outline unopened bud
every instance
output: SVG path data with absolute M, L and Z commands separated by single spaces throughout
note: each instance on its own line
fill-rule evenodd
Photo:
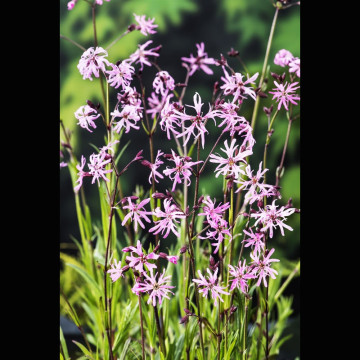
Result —
M 131 32 L 135 30 L 136 28 L 136 24 L 130 24 L 128 27 L 128 31 Z
M 213 94 L 215 94 L 219 89 L 219 83 L 217 80 L 214 84 L 213 90 Z
M 159 250 L 160 246 L 160 244 L 158 244 L 158 246 L 157 244 L 153 250 L 154 254 L 155 253 Z
M 271 76 L 277 80 L 280 81 L 280 75 L 277 74 L 273 72 L 271 72 Z
M 161 252 L 160 251 L 158 255 L 162 258 L 165 258 L 166 259 L 168 255 L 165 253 Z
M 199 198 L 197 203 L 199 207 L 202 203 L 204 198 L 204 197 L 202 194 Z
M 276 170 L 276 177 L 281 178 L 283 177 L 285 169 L 285 167 L 279 168 L 281 167 L 277 167 Z
M 130 266 L 126 265 L 121 269 L 123 273 L 127 272 L 130 268 Z
M 186 324 L 188 321 L 188 317 L 186 314 L 182 319 L 181 317 L 180 324 Z
M 162 193 L 158 192 L 156 192 L 152 194 L 152 197 L 155 199 L 162 199 L 166 198 L 166 195 Z
M 230 315 L 237 311 L 237 307 L 235 306 L 231 306 L 230 311 Z
M 144 157 L 142 157 L 143 150 L 140 150 L 137 154 L 135 158 L 135 160 L 140 160 Z
M 210 254 L 210 257 L 209 261 L 211 266 L 214 266 L 215 264 L 215 260 Z
M 233 57 L 237 56 L 239 55 L 239 51 L 235 50 L 232 48 L 231 49 L 228 53 L 227 51 L 228 56 Z
M 183 246 L 180 250 L 180 254 L 182 254 L 186 252 L 188 247 L 187 246 Z
M 184 312 L 188 315 L 190 316 L 194 315 L 191 311 L 185 308 L 184 307 Z

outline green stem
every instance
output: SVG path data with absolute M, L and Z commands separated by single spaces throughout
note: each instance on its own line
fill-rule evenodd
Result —
M 158 334 L 160 345 L 161 350 L 164 356 L 165 358 L 166 356 L 166 350 L 162 333 L 160 325 L 159 318 L 158 314 L 157 305 L 154 306 L 154 310 L 156 325 Z
M 145 353 L 144 336 L 143 321 L 142 310 L 141 299 L 141 295 L 138 296 L 139 304 L 140 319 L 141 329 L 141 336 L 142 354 L 142 359 L 145 360 Z
M 79 48 L 83 51 L 85 52 L 86 50 L 84 47 L 73 40 L 61 34 L 60 33 L 60 38 L 64 39 L 68 41 Z
M 290 274 L 286 280 L 280 288 L 275 295 L 274 299 L 274 303 L 276 303 L 276 302 L 283 292 L 287 286 L 296 274 L 300 269 L 300 260 L 299 260 L 296 266 L 292 272 Z
M 263 65 L 261 77 L 259 82 L 259 86 L 261 90 L 264 79 L 266 72 L 267 65 L 271 46 L 275 28 L 276 23 L 278 15 L 279 10 L 276 6 L 276 8 L 271 28 L 270 33 L 268 40 L 266 52 Z M 254 134 L 254 131 L 260 100 L 260 97 L 258 96 L 257 95 L 255 102 L 254 109 L 252 117 L 251 125 Z

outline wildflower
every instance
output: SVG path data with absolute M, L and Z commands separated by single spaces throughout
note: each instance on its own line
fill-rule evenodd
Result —
M 122 61 L 121 63 L 117 65 L 111 64 L 112 70 L 108 70 L 105 72 L 109 75 L 107 80 L 110 86 L 111 86 L 117 89 L 121 86 L 124 90 L 129 86 L 131 81 L 133 80 L 132 76 L 135 70 L 133 66 L 132 66 L 126 61 Z
M 262 280 L 265 287 L 267 287 L 267 283 L 266 278 L 267 276 L 271 276 L 271 278 L 276 279 L 275 274 L 277 275 L 278 273 L 277 271 L 271 268 L 271 262 L 278 262 L 281 260 L 277 259 L 270 259 L 270 257 L 276 249 L 272 248 L 266 256 L 262 256 L 263 258 L 261 261 L 260 257 L 260 253 L 254 252 L 255 253 L 250 253 L 250 256 L 253 261 L 251 265 L 253 267 L 251 273 L 257 276 L 258 280 L 255 286 L 259 286 Z
M 99 153 L 101 154 L 105 154 L 105 155 L 109 156 L 109 153 L 107 152 L 111 152 L 114 153 L 114 151 L 113 147 L 115 144 L 121 142 L 118 140 L 114 140 L 114 141 L 109 143 L 105 146 L 99 149 Z
M 203 294 L 203 297 L 207 297 L 209 291 L 211 292 L 211 296 L 214 301 L 214 305 L 217 306 L 217 299 L 218 299 L 222 302 L 224 302 L 220 295 L 221 294 L 230 295 L 229 293 L 224 291 L 226 287 L 222 287 L 218 285 L 216 285 L 218 281 L 217 277 L 218 267 L 215 271 L 213 275 L 208 267 L 207 271 L 209 275 L 207 281 L 205 278 L 201 273 L 199 269 L 198 272 L 200 279 L 193 279 L 192 281 L 198 284 L 198 287 L 203 287 L 198 292 Z
M 138 45 L 140 49 L 137 49 L 135 53 L 131 54 L 130 57 L 131 63 L 135 62 L 141 64 L 140 70 L 144 70 L 143 69 L 144 64 L 148 66 L 151 66 L 151 64 L 146 57 L 151 56 L 159 56 L 159 54 L 155 52 L 156 48 L 151 49 L 149 50 L 145 50 L 146 47 L 154 41 L 150 40 L 145 43 L 146 44 L 140 45 Z
M 98 5 L 102 5 L 103 4 L 103 0 L 97 0 L 94 2 Z M 111 0 L 104 0 L 109 2 Z
M 250 245 L 254 252 L 260 252 L 261 250 L 265 250 L 265 244 L 263 240 L 264 238 L 264 233 L 258 232 L 253 233 L 253 231 L 250 227 L 250 232 L 243 230 L 244 234 L 245 234 L 251 237 L 250 238 L 244 239 L 241 243 L 245 243 L 244 247 L 249 247 Z
M 175 109 L 173 103 L 169 103 L 170 99 L 173 95 L 174 94 L 169 94 L 166 98 L 165 104 L 162 106 L 161 113 L 160 128 L 167 133 L 167 137 L 170 141 L 171 137 L 171 133 L 175 136 L 180 133 L 174 128 L 174 124 L 180 127 L 181 125 L 177 116 L 174 111 Z
M 105 153 L 101 154 L 92 154 L 89 159 L 90 163 L 89 162 L 88 167 L 90 170 L 89 174 L 90 173 L 93 177 L 92 181 L 92 185 L 97 179 L 98 185 L 100 187 L 99 178 L 105 179 L 103 180 L 108 181 L 110 180 L 104 175 L 113 171 L 113 169 L 110 169 L 106 170 L 105 167 L 107 164 L 111 162 L 111 158 L 105 159 L 106 155 Z
M 212 221 L 216 222 L 220 220 L 223 216 L 224 213 L 230 206 L 229 202 L 225 203 L 226 204 L 221 205 L 221 202 L 216 208 L 215 205 L 216 198 L 212 203 L 210 196 L 206 196 L 206 200 L 203 200 L 203 204 L 204 204 L 203 208 L 203 212 L 198 214 L 198 216 L 205 215 L 206 215 L 208 221 Z
M 171 192 L 172 191 L 174 191 L 177 183 L 181 184 L 182 180 L 186 180 L 188 185 L 191 183 L 190 177 L 191 173 L 191 167 L 204 161 L 200 161 L 194 162 L 187 160 L 192 158 L 186 157 L 188 158 L 186 158 L 179 156 L 177 156 L 175 152 L 172 150 L 172 159 L 169 160 L 176 162 L 175 163 L 175 167 L 173 168 L 167 168 L 167 169 L 163 171 L 164 175 L 169 176 L 170 179 L 173 180 L 173 184 Z
M 177 206 L 175 204 L 171 204 L 171 199 L 165 199 L 163 203 L 164 205 L 164 212 L 158 207 L 154 210 L 153 215 L 163 219 L 155 222 L 156 225 L 149 230 L 149 232 L 153 232 L 156 234 L 161 233 L 165 239 L 171 231 L 178 237 L 180 236 L 178 231 L 176 229 L 176 223 L 180 223 L 176 219 L 180 218 L 184 218 L 187 216 L 182 212 L 177 210 Z M 165 235 L 162 234 L 165 232 Z
M 123 273 L 124 271 L 124 270 L 128 269 L 128 266 L 121 267 L 121 262 L 119 259 L 118 264 L 115 258 L 113 264 L 111 264 L 111 269 L 110 269 L 106 272 L 109 273 L 112 280 L 114 282 L 120 278 L 121 277 L 125 277 Z
M 149 223 L 152 221 L 147 217 L 147 215 L 151 215 L 152 213 L 145 210 L 144 207 L 146 204 L 150 202 L 150 198 L 142 200 L 141 202 L 137 204 L 133 204 L 130 197 L 127 197 L 128 205 L 124 206 L 123 205 L 123 209 L 127 209 L 130 211 L 129 212 L 124 218 L 121 225 L 124 226 L 129 219 L 134 222 L 134 228 L 136 233 L 138 228 L 138 224 L 144 229 L 146 228 L 141 220 L 142 219 Z
M 248 272 L 249 268 L 245 266 L 246 260 L 245 258 L 242 265 L 241 260 L 239 261 L 238 266 L 233 266 L 229 264 L 228 266 L 229 268 L 229 274 L 234 278 L 229 280 L 233 283 L 231 283 L 230 291 L 231 291 L 236 287 L 243 293 L 247 293 L 248 291 L 248 287 L 247 280 L 252 278 L 256 278 L 255 274 L 249 273 Z
M 276 55 L 275 54 L 274 63 L 277 65 L 284 67 L 288 65 L 289 65 L 289 63 L 294 57 L 290 51 L 283 49 L 279 51 L 278 51 Z
M 239 73 L 235 73 L 230 76 L 223 66 L 223 70 L 226 76 L 220 78 L 225 82 L 220 88 L 224 90 L 224 95 L 234 95 L 234 98 L 232 102 L 235 102 L 238 98 L 240 102 L 242 99 L 246 99 L 245 95 L 249 95 L 256 101 L 256 95 L 255 90 L 251 87 L 247 87 L 244 85 L 254 84 L 259 74 L 259 73 L 254 74 L 250 79 L 248 74 L 247 76 L 247 80 L 243 82 L 243 76 Z
M 105 72 L 106 70 L 105 65 L 110 66 L 109 61 L 104 57 L 108 56 L 107 51 L 100 47 L 95 47 L 97 48 L 91 47 L 85 51 L 81 57 L 77 66 L 79 70 L 81 75 L 83 75 L 83 80 L 88 79 L 92 81 L 92 75 L 98 78 L 99 76 L 99 70 Z
M 143 292 L 149 292 L 149 298 L 147 304 L 153 303 L 151 304 L 156 307 L 157 301 L 161 305 L 164 298 L 170 299 L 168 293 L 174 294 L 170 289 L 176 287 L 167 284 L 171 282 L 171 275 L 165 277 L 165 268 L 162 274 L 160 274 L 159 278 L 156 280 L 158 273 L 154 274 L 151 268 L 149 277 L 146 273 L 143 274 L 145 278 L 143 283 L 138 283 L 138 289 Z
M 135 19 L 139 25 L 138 24 L 136 28 L 138 31 L 139 29 L 141 33 L 146 36 L 150 34 L 154 34 L 157 32 L 153 29 L 159 26 L 155 24 L 152 23 L 155 21 L 155 18 L 151 19 L 145 20 L 145 15 L 139 16 L 140 15 L 133 14 L 135 18 Z
M 76 4 L 78 0 L 71 0 L 73 1 L 69 1 L 67 4 L 67 7 L 69 11 L 73 9 Z
M 99 115 L 101 114 L 97 114 L 97 111 L 93 108 L 88 105 L 84 105 L 86 106 L 82 106 L 74 113 L 75 117 L 80 121 L 77 124 L 86 129 L 90 132 L 93 132 L 89 129 L 89 125 L 90 126 L 95 129 L 96 127 L 94 120 L 101 116 Z
M 174 90 L 175 86 L 175 82 L 173 78 L 171 77 L 167 71 L 161 71 L 157 73 L 153 82 L 153 86 L 157 95 L 159 92 L 163 95 L 161 96 L 166 96 L 169 90 Z
M 284 221 L 288 219 L 285 218 L 295 212 L 295 208 L 286 208 L 283 206 L 277 210 L 277 204 L 275 206 L 276 198 L 271 205 L 267 205 L 264 209 L 260 209 L 260 212 L 251 214 L 251 217 L 258 218 L 255 223 L 255 227 L 260 221 L 263 226 L 261 230 L 263 232 L 269 229 L 269 235 L 271 239 L 273 236 L 273 229 L 275 229 L 278 225 L 282 236 L 284 236 L 284 228 L 289 229 L 287 230 L 294 231 L 289 225 L 284 224 Z
M 208 58 L 208 57 L 207 53 L 203 50 L 205 50 L 205 46 L 203 42 L 199 43 L 201 44 L 196 44 L 197 49 L 198 53 L 196 58 L 191 53 L 189 58 L 185 57 L 182 57 L 181 60 L 182 60 L 189 63 L 190 65 L 190 69 L 189 76 L 191 76 L 195 71 L 201 69 L 207 74 L 212 76 L 213 72 L 207 65 L 214 65 L 215 63 L 215 59 L 213 58 Z
M 145 273 L 144 266 L 146 266 L 148 270 L 152 270 L 157 267 L 155 264 L 149 263 L 148 259 L 149 260 L 155 260 L 159 258 L 159 255 L 158 255 L 153 252 L 149 254 L 145 254 L 143 253 L 143 249 L 140 241 L 138 239 L 136 248 L 132 246 L 127 247 L 121 250 L 124 252 L 130 252 L 131 250 L 131 256 L 126 256 L 126 261 L 128 262 L 128 266 L 138 271 L 143 274 Z M 136 255 L 138 256 L 133 256 Z
M 214 154 L 210 154 L 210 162 L 216 163 L 220 164 L 216 168 L 214 172 L 216 172 L 216 178 L 221 174 L 225 176 L 228 175 L 234 175 L 235 179 L 237 179 L 242 171 L 240 167 L 237 163 L 242 162 L 246 162 L 245 158 L 252 154 L 252 150 L 239 151 L 235 156 L 236 149 L 238 145 L 235 146 L 236 141 L 237 140 L 233 139 L 229 147 L 226 139 L 224 143 L 226 149 L 220 149 L 226 153 L 227 157 L 225 158 L 219 156 Z
M 217 126 L 219 127 L 223 127 L 221 126 L 225 125 L 223 132 L 229 131 L 231 137 L 232 136 L 233 136 L 239 125 L 239 123 L 247 123 L 247 121 L 243 116 L 239 116 L 236 112 L 240 109 L 239 108 L 235 103 L 228 102 L 219 105 L 218 108 L 220 110 L 217 115 L 219 117 L 223 119 L 225 119 Z
M 62 161 L 61 163 L 60 161 L 60 168 L 66 167 L 69 165 L 67 163 Z
M 78 174 L 78 178 L 75 182 L 79 184 L 75 186 L 74 191 L 77 192 L 78 192 L 83 182 L 83 177 L 90 176 L 91 176 L 90 173 L 83 171 L 83 169 L 86 163 L 86 159 L 83 155 L 81 158 L 81 166 L 80 164 L 76 165 L 77 170 L 79 171 Z
M 300 59 L 296 57 L 291 60 L 288 65 L 289 65 L 289 71 L 290 73 L 295 72 L 296 76 L 300 78 Z
M 114 132 L 120 133 L 121 129 L 125 127 L 125 133 L 129 132 L 132 127 L 137 130 L 141 128 L 135 124 L 142 118 L 142 110 L 141 112 L 142 107 L 138 105 L 133 105 L 127 104 L 122 108 L 121 112 L 116 108 L 112 113 L 111 111 L 111 116 L 113 116 L 113 119 L 120 118 L 113 128 Z
M 173 256 L 168 256 L 166 257 L 168 261 L 169 261 L 174 264 L 177 264 L 178 259 L 179 261 L 179 256 L 171 255 Z
M 280 110 L 282 104 L 287 111 L 289 111 L 288 106 L 290 101 L 293 105 L 297 105 L 298 104 L 294 101 L 296 100 L 300 100 L 300 97 L 291 93 L 296 92 L 294 91 L 300 87 L 295 85 L 299 84 L 297 83 L 299 82 L 295 82 L 288 84 L 286 81 L 285 84 L 278 84 L 275 80 L 274 83 L 275 84 L 277 88 L 272 89 L 275 91 L 269 91 L 269 93 L 274 94 L 273 99 L 277 99 L 276 102 L 279 102 L 278 106 L 278 110 Z
M 231 242 L 232 238 L 230 231 L 228 227 L 228 223 L 225 219 L 220 218 L 215 221 L 211 220 L 208 220 L 211 230 L 208 230 L 205 237 L 199 236 L 200 239 L 207 239 L 215 241 L 210 245 L 215 246 L 214 255 L 218 252 L 220 245 L 223 241 L 225 237 L 225 235 L 229 236 Z
M 211 112 L 209 103 L 209 112 L 205 115 L 202 114 L 201 110 L 203 103 L 201 103 L 201 99 L 200 95 L 196 92 L 193 98 L 194 104 L 196 106 L 186 105 L 186 106 L 194 108 L 197 114 L 195 115 L 187 115 L 186 113 L 182 113 L 176 110 L 173 111 L 181 121 L 190 121 L 191 123 L 185 130 L 183 133 L 176 135 L 177 138 L 182 136 L 187 135 L 185 140 L 184 145 L 185 146 L 189 140 L 191 135 L 195 135 L 194 136 L 196 140 L 201 135 L 202 147 L 204 149 L 205 137 L 205 133 L 209 133 L 208 132 L 205 127 L 205 123 L 209 118 L 213 119 L 216 125 L 215 117 L 219 112 L 215 110 Z M 195 134 L 194 130 L 197 130 L 197 134 Z

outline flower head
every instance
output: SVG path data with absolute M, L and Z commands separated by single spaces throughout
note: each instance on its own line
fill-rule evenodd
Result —
M 140 48 L 135 51 L 135 53 L 131 54 L 130 57 L 131 63 L 135 62 L 136 63 L 140 63 L 141 65 L 140 69 L 143 70 L 143 65 L 151 66 L 151 64 L 147 58 L 149 56 L 158 56 L 160 55 L 156 52 L 156 48 L 151 49 L 149 50 L 145 50 L 146 47 L 154 41 L 150 40 L 144 44 L 142 45 L 138 45 L 139 47 Z
M 189 63 L 190 65 L 190 69 L 189 76 L 193 75 L 194 71 L 201 69 L 207 74 L 212 76 L 213 72 L 207 65 L 215 65 L 216 63 L 214 58 L 209 58 L 207 54 L 204 50 L 205 50 L 205 46 L 203 42 L 199 43 L 201 44 L 196 44 L 197 49 L 198 53 L 196 58 L 191 53 L 189 58 L 185 57 L 182 57 L 181 60 L 182 60 Z
M 165 276 L 165 269 L 158 279 L 156 279 L 158 273 L 154 274 L 151 268 L 149 277 L 146 273 L 143 274 L 145 278 L 143 283 L 138 283 L 138 290 L 142 292 L 149 292 L 149 298 L 147 304 L 151 304 L 156 307 L 157 301 L 160 306 L 164 298 L 170 299 L 168 293 L 174 294 L 170 289 L 176 287 L 167 284 L 171 282 L 171 276 Z
M 220 245 L 223 241 L 225 237 L 225 235 L 229 236 L 229 242 L 230 240 L 231 242 L 232 238 L 230 231 L 228 227 L 228 223 L 225 219 L 220 218 L 215 221 L 211 220 L 207 220 L 211 228 L 206 232 L 206 236 L 205 237 L 199 236 L 200 239 L 208 239 L 211 241 L 216 241 L 210 244 L 213 246 L 215 246 L 214 255 L 218 252 Z
M 105 65 L 110 66 L 109 61 L 104 57 L 108 57 L 108 52 L 101 47 L 96 47 L 94 50 L 94 47 L 90 47 L 89 49 L 85 51 L 81 57 L 77 66 L 79 70 L 81 75 L 83 75 L 83 80 L 88 79 L 92 81 L 92 75 L 98 78 L 100 70 L 104 72 L 106 71 Z
M 289 111 L 288 107 L 289 103 L 290 102 L 295 105 L 299 105 L 294 101 L 296 100 L 300 100 L 300 97 L 296 95 L 298 94 L 293 94 L 299 87 L 300 86 L 295 86 L 299 83 L 297 82 L 289 83 L 289 85 L 286 81 L 285 84 L 278 84 L 275 80 L 274 83 L 277 87 L 272 90 L 274 91 L 269 91 L 269 93 L 274 94 L 273 99 L 277 99 L 275 100 L 280 103 L 278 105 L 278 111 L 279 109 L 280 111 L 282 104 L 287 111 Z
M 222 287 L 218 285 L 217 286 L 218 281 L 217 277 L 218 267 L 215 271 L 213 275 L 208 267 L 207 271 L 209 275 L 208 277 L 207 275 L 208 280 L 201 274 L 200 270 L 198 270 L 198 274 L 200 279 L 193 279 L 192 281 L 198 284 L 198 287 L 201 288 L 198 292 L 203 294 L 203 297 L 207 297 L 209 291 L 211 292 L 211 296 L 214 301 L 214 305 L 217 306 L 217 300 L 218 298 L 221 302 L 225 301 L 221 298 L 220 294 L 230 295 L 229 293 L 224 291 L 226 287 Z
M 78 174 L 78 178 L 75 182 L 79 184 L 75 186 L 74 191 L 77 192 L 78 192 L 83 182 L 83 177 L 90 176 L 92 176 L 87 172 L 83 171 L 83 169 L 86 163 L 86 159 L 82 154 L 81 161 L 81 165 L 79 164 L 76 165 L 77 170 L 79 171 Z
M 291 60 L 288 65 L 289 65 L 289 71 L 290 73 L 295 72 L 296 76 L 300 78 L 300 58 L 298 58 L 296 57 Z
M 270 257 L 276 249 L 271 249 L 267 255 L 265 256 L 259 254 L 261 253 L 255 252 L 250 253 L 250 256 L 253 261 L 251 265 L 253 270 L 250 272 L 258 277 L 258 281 L 257 281 L 256 285 L 259 286 L 262 280 L 265 287 L 267 287 L 267 284 L 266 277 L 271 276 L 271 278 L 275 279 L 275 273 L 277 276 L 278 272 L 277 271 L 271 268 L 271 262 L 278 262 L 281 260 L 277 259 L 270 259 Z M 260 257 L 261 255 L 262 259 Z
M 113 130 L 118 133 L 120 133 L 121 129 L 125 127 L 125 133 L 129 132 L 131 128 L 138 130 L 141 128 L 135 124 L 142 119 L 142 108 L 139 104 L 135 105 L 127 104 L 123 106 L 121 112 L 117 108 L 111 113 L 112 119 L 120 118 L 120 120 L 114 124 Z
M 94 120 L 101 116 L 99 115 L 101 114 L 97 114 L 97 111 L 93 108 L 88 105 L 84 105 L 86 106 L 82 106 L 74 113 L 75 117 L 80 121 L 77 124 L 84 128 L 90 132 L 93 132 L 89 129 L 89 125 L 90 126 L 95 129 L 96 127 Z
M 208 221 L 211 221 L 216 222 L 221 220 L 219 219 L 222 219 L 224 213 L 229 207 L 230 209 L 230 203 L 228 202 L 222 205 L 219 203 L 215 208 L 215 204 L 216 198 L 212 203 L 210 196 L 207 196 L 205 200 L 203 200 L 202 204 L 204 204 L 203 207 L 203 212 L 198 214 L 198 216 L 205 215 L 206 215 Z
M 109 273 L 112 280 L 114 282 L 120 278 L 120 277 L 124 277 L 124 273 L 123 275 L 124 270 L 128 268 L 127 266 L 121 267 L 121 261 L 118 262 L 118 264 L 115 258 L 113 264 L 111 264 L 111 269 L 110 269 L 106 272 Z
M 174 90 L 175 86 L 175 82 L 173 78 L 171 77 L 167 71 L 161 71 L 157 73 L 153 82 L 153 86 L 157 94 L 161 93 L 162 96 L 166 96 L 169 90 Z
M 277 65 L 284 67 L 288 65 L 289 65 L 289 63 L 294 57 L 290 51 L 283 49 L 279 51 L 278 51 L 276 55 L 275 54 L 274 63 Z
M 245 258 L 243 262 L 241 265 L 241 260 L 239 261 L 238 266 L 233 266 L 229 264 L 228 266 L 229 268 L 229 273 L 232 278 L 234 279 L 230 279 L 231 283 L 230 291 L 231 291 L 236 287 L 243 293 L 247 293 L 248 291 L 248 287 L 247 280 L 252 278 L 256 278 L 256 275 L 253 274 L 248 272 L 250 268 L 245 265 L 246 261 L 246 259 Z
M 264 250 L 265 250 L 265 244 L 263 240 L 264 238 L 264 233 L 258 232 L 253 233 L 253 230 L 250 228 L 251 233 L 244 229 L 243 231 L 248 237 L 241 242 L 245 244 L 244 246 L 247 247 L 251 246 L 254 252 L 260 252 Z
M 127 197 L 128 205 L 124 206 L 123 205 L 123 209 L 128 209 L 129 211 L 127 215 L 124 218 L 122 222 L 122 226 L 124 226 L 129 219 L 134 222 L 134 228 L 136 233 L 138 228 L 138 224 L 144 229 L 145 229 L 145 225 L 143 223 L 141 219 L 143 219 L 150 224 L 151 220 L 146 216 L 152 214 L 152 212 L 149 212 L 144 209 L 145 205 L 150 202 L 150 198 L 142 200 L 140 203 L 132 203 L 131 197 Z
M 135 19 L 137 22 L 138 23 L 137 30 L 140 30 L 141 33 L 146 36 L 150 34 L 154 34 L 157 32 L 153 29 L 159 26 L 155 24 L 152 23 L 155 21 L 155 18 L 146 20 L 144 15 L 141 16 L 137 15 L 134 12 L 133 16 L 134 14 Z
M 67 6 L 68 10 L 72 10 L 76 4 L 78 0 L 71 0 L 73 1 L 69 1 L 67 4 Z
M 93 176 L 92 183 L 93 184 L 96 179 L 100 187 L 99 178 L 105 179 L 103 180 L 108 181 L 110 180 L 104 175 L 113 171 L 113 169 L 110 169 L 106 170 L 105 167 L 107 164 L 111 162 L 111 158 L 108 157 L 107 154 L 103 153 L 98 153 L 100 154 L 93 154 L 89 156 L 90 163 L 88 163 L 88 167 L 90 170 L 89 174 Z
M 132 76 L 135 70 L 133 66 L 132 66 L 126 61 L 122 61 L 121 63 L 117 65 L 111 64 L 112 70 L 107 70 L 108 77 L 107 82 L 108 80 L 109 85 L 117 89 L 121 86 L 124 90 L 129 86 L 131 81 L 133 80 Z

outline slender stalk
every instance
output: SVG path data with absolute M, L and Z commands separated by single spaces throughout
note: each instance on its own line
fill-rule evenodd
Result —
M 145 351 L 144 334 L 143 323 L 142 308 L 141 299 L 141 295 L 138 296 L 139 304 L 140 319 L 141 329 L 141 336 L 142 354 L 142 359 L 145 360 Z
M 164 356 L 166 357 L 166 350 L 163 337 L 162 335 L 162 331 L 160 325 L 158 313 L 157 306 L 156 304 L 154 307 L 155 320 L 158 334 L 160 345 L 161 350 Z
M 268 315 L 269 311 L 268 310 L 268 287 L 266 287 L 265 304 L 265 311 L 266 329 L 266 347 L 265 352 L 266 360 L 270 359 L 269 358 L 269 332 Z
M 131 31 L 126 30 L 128 31 L 126 31 L 117 38 L 109 45 L 104 49 L 107 51 L 113 46 L 123 37 L 129 33 Z
M 300 262 L 299 260 L 296 266 L 292 272 L 290 274 L 283 284 L 280 288 L 275 295 L 274 299 L 274 303 L 276 303 L 276 302 L 283 292 L 292 279 L 300 269 Z
M 259 87 L 261 88 L 263 83 L 266 71 L 269 55 L 273 37 L 277 19 L 279 10 L 276 6 L 276 8 L 271 28 L 268 40 L 267 47 L 264 60 L 261 76 L 259 83 Z M 260 101 L 260 97 L 258 96 L 257 96 L 255 101 L 253 113 L 252 117 L 251 126 L 254 132 L 254 127 L 255 127 L 258 110 Z
M 249 298 L 245 297 L 245 305 L 244 318 L 243 325 L 244 323 L 243 338 L 243 360 L 246 360 L 247 358 L 246 346 L 247 330 L 247 317 L 248 303 L 248 299 Z
M 221 339 L 222 337 L 220 333 L 220 305 L 219 303 L 218 312 L 218 322 L 217 333 L 218 331 L 217 338 L 217 360 L 220 360 Z
M 60 33 L 60 38 L 64 39 L 68 41 L 79 48 L 83 51 L 85 52 L 86 51 L 86 47 L 85 49 L 84 47 L 73 40 L 61 34 Z
M 200 170 L 200 175 L 203 172 L 204 168 L 210 157 L 210 156 L 214 150 L 220 140 L 220 139 L 224 133 L 224 131 L 222 131 L 212 148 L 206 159 L 203 164 Z

